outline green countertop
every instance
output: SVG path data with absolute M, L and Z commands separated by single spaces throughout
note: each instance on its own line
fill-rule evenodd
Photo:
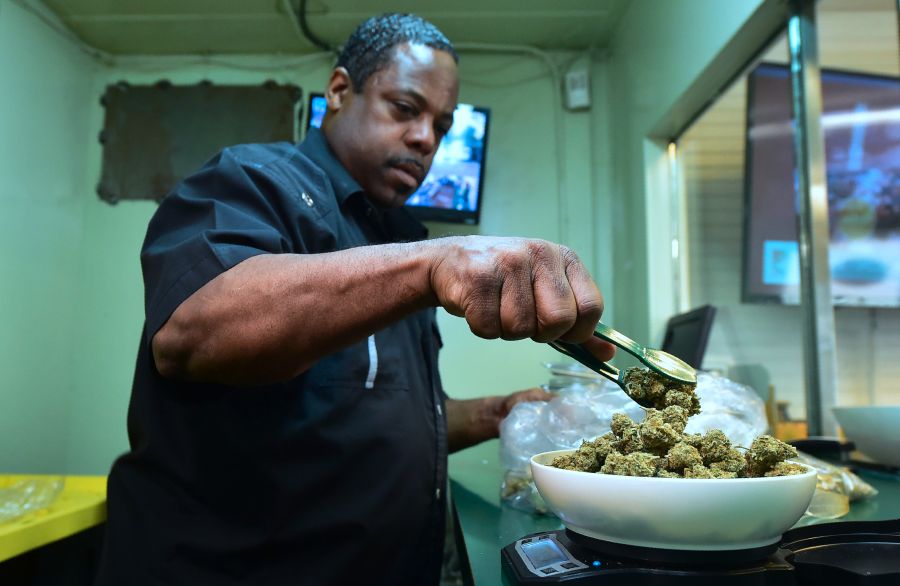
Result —
M 503 472 L 499 459 L 499 440 L 493 440 L 450 456 L 451 493 L 454 499 L 475 584 L 479 586 L 495 586 L 501 584 L 500 550 L 504 546 L 529 533 L 562 528 L 562 524 L 556 517 L 532 515 L 501 504 L 499 493 Z M 859 474 L 880 492 L 876 498 L 851 504 L 850 513 L 838 520 L 842 521 L 869 520 L 883 520 L 900 518 L 900 479 L 895 475 L 863 470 Z

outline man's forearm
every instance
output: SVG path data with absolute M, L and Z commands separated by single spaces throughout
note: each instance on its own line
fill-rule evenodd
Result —
M 424 244 L 390 244 L 357 248 L 330 253 L 306 255 L 283 254 L 252 257 L 216 277 L 180 305 L 153 340 L 154 356 L 158 370 L 166 377 L 241 385 L 263 384 L 289 379 L 301 373 L 322 357 L 355 342 L 413 312 L 435 303 L 429 282 L 428 253 Z
M 151 340 L 156 367 L 164 377 L 238 385 L 263 384 L 287 380 L 303 372 L 319 359 L 349 345 L 422 308 L 440 305 L 453 315 L 465 318 L 473 334 L 486 338 L 589 341 L 602 311 L 602 298 L 585 267 L 570 249 L 539 240 L 471 236 L 446 238 L 417 243 L 369 246 L 321 254 L 272 254 L 253 257 L 220 274 L 184 301 Z M 597 352 L 597 359 L 608 360 L 613 348 L 610 344 Z

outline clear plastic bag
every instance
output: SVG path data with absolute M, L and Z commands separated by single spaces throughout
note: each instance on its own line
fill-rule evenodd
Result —
M 719 375 L 702 372 L 698 372 L 698 382 L 696 390 L 701 406 L 701 413 L 690 417 L 685 433 L 705 433 L 712 429 L 721 429 L 733 444 L 749 448 L 755 438 L 767 432 L 768 426 L 765 410 L 765 403 L 751 387 L 738 383 Z
M 821 489 L 846 495 L 850 501 L 855 501 L 876 496 L 879 491 L 847 468 L 821 460 L 803 452 L 799 452 L 796 460 L 811 466 L 818 471 L 818 482 L 817 486 Z
M 29 514 L 43 509 L 51 505 L 56 499 L 64 486 L 64 477 L 48 477 L 44 478 L 23 479 L 0 484 L 0 524 L 14 520 Z
M 566 369 L 550 369 L 557 377 L 551 380 L 558 395 L 550 402 L 518 403 L 502 423 L 500 431 L 501 461 L 506 471 L 501 488 L 501 499 L 513 507 L 530 512 L 544 513 L 546 508 L 531 480 L 530 457 L 546 451 L 577 448 L 584 439 L 593 439 L 609 431 L 613 412 L 623 412 L 636 422 L 643 421 L 644 411 L 615 384 L 604 379 L 586 379 L 583 372 L 571 373 L 578 376 L 564 376 Z M 735 445 L 749 446 L 755 437 L 766 432 L 767 426 L 764 403 L 753 389 L 720 376 L 701 372 L 698 376 L 697 392 L 701 400 L 702 412 L 689 420 L 687 431 L 692 433 L 703 432 L 713 428 L 721 429 Z M 578 370 L 572 366 L 566 366 L 570 370 Z
M 796 460 L 811 466 L 817 470 L 817 485 L 813 499 L 806 513 L 807 516 L 822 519 L 836 519 L 848 513 L 850 502 L 873 497 L 878 494 L 878 490 L 849 470 L 843 467 L 829 463 L 805 453 L 799 452 Z

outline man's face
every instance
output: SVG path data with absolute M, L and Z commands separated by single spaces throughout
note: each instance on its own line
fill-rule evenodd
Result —
M 440 142 L 452 124 L 458 93 L 458 76 L 456 64 L 449 53 L 422 45 L 406 43 L 395 47 L 388 65 L 372 74 L 366 81 L 361 93 L 355 93 L 342 67 L 332 73 L 327 92 L 329 115 L 323 126 L 323 131 L 341 163 L 376 203 L 386 207 L 401 207 L 424 180 Z

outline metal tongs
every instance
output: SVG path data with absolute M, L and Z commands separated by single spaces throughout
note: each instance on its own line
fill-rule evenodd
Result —
M 651 370 L 663 376 L 678 382 L 689 384 L 696 384 L 697 380 L 696 370 L 680 359 L 668 353 L 641 345 L 618 331 L 598 321 L 593 335 L 614 345 L 632 355 Z M 556 350 L 572 358 L 593 371 L 614 382 L 628 394 L 623 378 L 625 372 L 608 363 L 600 361 L 581 345 L 557 340 L 548 343 Z M 643 407 L 653 407 L 649 404 L 645 405 L 638 401 Z

